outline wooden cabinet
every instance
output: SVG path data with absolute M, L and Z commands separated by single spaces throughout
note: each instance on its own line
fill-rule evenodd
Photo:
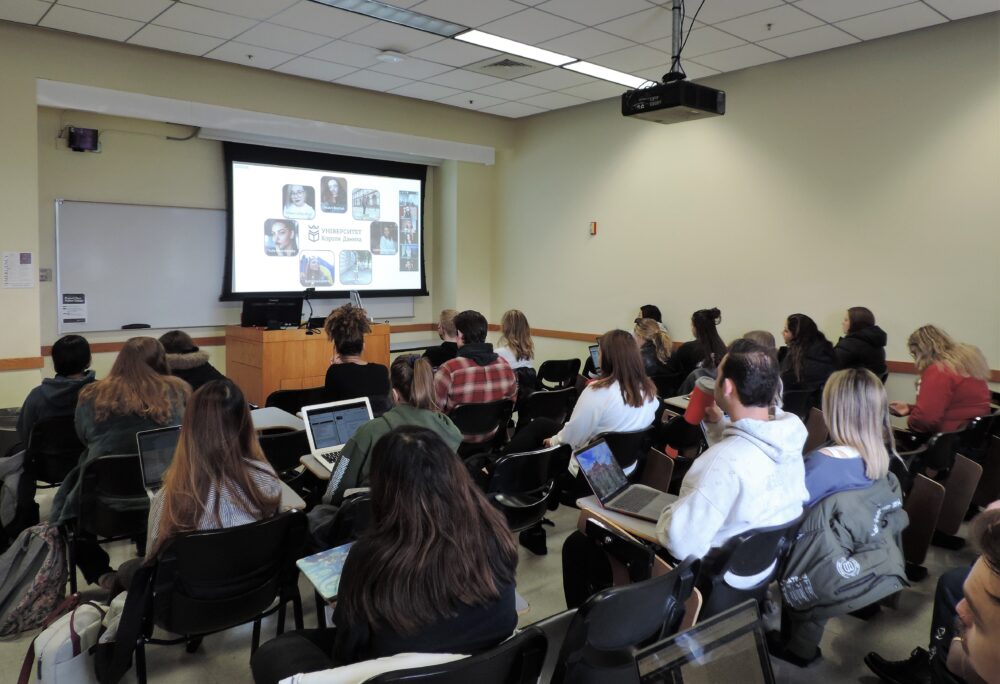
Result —
M 263 406 L 269 393 L 279 389 L 301 389 L 322 385 L 333 354 L 332 344 L 321 331 L 309 336 L 304 329 L 271 330 L 226 326 L 226 375 L 238 385 L 251 403 Z M 372 332 L 366 335 L 363 359 L 389 366 L 389 341 L 390 325 L 383 323 L 372 324 Z

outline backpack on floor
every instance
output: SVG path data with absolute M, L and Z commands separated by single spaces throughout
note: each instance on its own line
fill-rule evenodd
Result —
M 97 682 L 94 663 L 94 651 L 103 630 L 103 620 L 109 607 L 88 601 L 77 605 L 53 621 L 32 641 L 22 665 L 18 684 L 29 684 L 32 680 L 44 684 L 85 684 Z M 79 593 L 70 598 L 79 600 Z M 32 672 L 37 673 L 33 679 Z
M 56 526 L 42 524 L 25 529 L 0 557 L 0 636 L 10 635 L 42 626 L 47 618 L 64 599 L 68 575 L 65 542 Z

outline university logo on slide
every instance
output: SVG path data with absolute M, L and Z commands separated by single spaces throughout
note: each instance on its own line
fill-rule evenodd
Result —
M 313 242 L 318 242 L 320 239 L 320 229 L 318 225 L 310 225 L 308 229 L 308 239 Z

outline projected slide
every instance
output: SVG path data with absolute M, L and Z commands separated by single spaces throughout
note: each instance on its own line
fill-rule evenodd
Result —
M 421 181 L 414 179 L 232 160 L 230 168 L 232 229 L 231 281 L 233 294 L 300 292 L 309 286 L 321 291 L 367 290 L 418 291 L 422 290 Z

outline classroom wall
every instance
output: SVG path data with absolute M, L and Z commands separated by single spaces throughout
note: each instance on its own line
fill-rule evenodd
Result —
M 434 138 L 503 148 L 512 144 L 512 120 L 456 108 L 191 57 L 0 21 L 0 121 L 17 133 L 8 140 L 7 154 L 0 157 L 0 196 L 7 208 L 0 226 L 0 250 L 38 251 L 42 268 L 54 266 L 52 202 L 56 198 L 222 208 L 224 204 L 221 144 L 208 141 L 168 142 L 164 135 L 187 136 L 190 128 L 161 123 L 41 108 L 36 105 L 35 78 L 41 78 Z M 0 406 L 19 405 L 27 391 L 52 369 L 5 371 L 6 359 L 38 360 L 40 345 L 50 345 L 56 337 L 54 284 L 24 290 L 0 289 L 0 302 L 10 334 L 0 337 Z M 492 205 L 495 186 L 478 181 L 482 174 L 470 164 L 452 164 L 450 170 L 432 169 L 429 175 L 426 221 L 429 298 L 416 299 L 415 316 L 407 322 L 428 322 L 436 316 L 438 296 L 454 297 L 440 291 L 449 285 L 434 260 L 441 251 L 459 254 L 459 245 L 437 244 L 436 182 L 446 180 L 467 190 L 449 210 L 456 219 L 444 236 L 457 242 L 457 219 L 462 216 L 464 228 L 479 234 L 489 233 L 493 216 L 476 216 L 470 207 Z M 102 128 L 101 154 L 72 153 L 57 136 L 60 127 L 70 124 Z M 99 374 L 109 368 L 114 354 L 103 354 L 94 359 Z M 116 333 L 88 336 L 96 341 L 125 339 L 126 335 Z M 224 349 L 212 348 L 213 362 L 224 368 Z M 218 335 L 219 328 L 193 329 L 195 335 Z M 490 282 L 487 278 L 481 294 L 488 301 Z
M 715 77 L 705 82 L 728 92 L 726 116 L 671 125 L 624 119 L 614 99 L 519 120 L 514 146 L 498 157 L 497 227 L 493 241 L 493 312 L 520 307 L 536 327 L 584 332 L 631 326 L 640 304 L 657 303 L 673 336 L 690 340 L 690 314 L 695 309 L 716 306 L 723 310 L 722 335 L 727 340 L 755 327 L 769 330 L 779 339 L 787 314 L 808 312 L 834 341 L 847 306 L 868 305 L 889 335 L 889 358 L 909 361 L 905 339 L 917 326 L 931 322 L 982 348 L 994 368 L 1000 368 L 1000 192 L 1000 15 L 993 14 Z M 584 357 L 587 343 L 542 340 L 538 358 Z M 598 221 L 598 236 L 588 235 L 589 221 Z

